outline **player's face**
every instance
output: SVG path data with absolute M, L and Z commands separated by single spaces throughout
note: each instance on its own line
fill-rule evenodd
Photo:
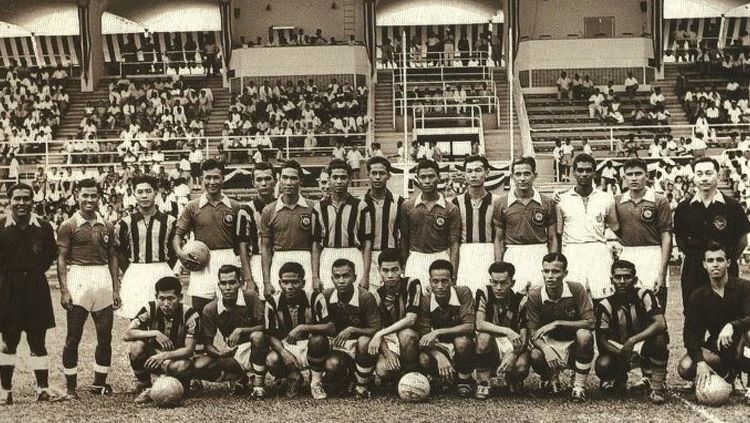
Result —
M 337 291 L 344 292 L 348 292 L 352 290 L 356 275 L 353 269 L 348 266 L 342 266 L 338 267 L 333 267 L 332 272 L 332 281 L 334 286 Z
M 487 176 L 487 171 L 481 161 L 474 161 L 466 164 L 465 175 L 468 185 L 472 187 L 483 187 Z
M 706 163 L 700 163 L 695 166 L 694 175 L 694 182 L 696 186 L 699 189 L 703 191 L 710 191 L 716 189 L 718 182 L 718 174 L 712 163 L 708 162 Z
M 98 189 L 94 187 L 84 187 L 79 189 L 77 195 L 77 200 L 81 211 L 87 212 L 91 213 L 96 211 L 98 207 L 98 203 L 99 199 Z
M 221 170 L 217 169 L 211 169 L 203 172 L 202 177 L 202 181 L 204 188 L 205 192 L 209 194 L 216 194 L 221 191 L 224 179 Z
M 727 272 L 729 264 L 726 254 L 722 249 L 717 251 L 706 251 L 704 256 L 703 265 L 709 276 L 714 279 L 722 278 Z
M 438 188 L 439 177 L 437 173 L 434 169 L 429 168 L 427 169 L 420 169 L 417 175 L 420 187 L 423 193 L 435 193 Z
M 177 293 L 173 290 L 169 290 L 167 291 L 161 291 L 156 293 L 156 301 L 160 309 L 164 315 L 170 315 L 174 314 L 177 309 L 182 299 L 182 295 Z
M 18 189 L 14 191 L 10 200 L 11 212 L 14 219 L 24 218 L 29 215 L 30 215 L 33 204 L 33 199 L 31 191 L 27 189 Z
M 299 192 L 301 181 L 300 176 L 297 170 L 292 168 L 286 168 L 282 169 L 279 180 L 280 180 L 280 184 L 281 192 L 286 195 L 296 196 Z
M 452 275 L 449 269 L 438 269 L 430 272 L 430 287 L 434 296 L 437 298 L 447 298 L 450 294 L 450 287 L 452 283 Z
M 279 282 L 282 292 L 287 299 L 290 300 L 297 298 L 302 294 L 304 282 L 302 278 L 296 273 L 291 272 L 281 273 L 280 281 Z
M 591 186 L 594 177 L 595 171 L 594 166 L 590 163 L 582 162 L 578 162 L 574 170 L 576 181 L 578 186 L 582 186 L 586 187 Z
M 333 193 L 340 194 L 345 194 L 348 190 L 350 180 L 347 171 L 343 169 L 335 169 L 331 171 L 330 180 L 330 188 Z
M 618 294 L 625 294 L 635 285 L 636 279 L 631 270 L 627 268 L 616 268 L 613 273 L 611 277 L 611 281 L 615 289 Z
M 628 186 L 631 190 L 639 191 L 643 189 L 646 185 L 648 178 L 647 174 L 642 168 L 638 167 L 631 167 L 625 169 L 624 173 L 625 181 Z
M 238 280 L 237 275 L 233 272 L 229 273 L 225 273 L 219 274 L 219 280 L 218 284 L 223 300 L 234 302 L 238 297 L 238 293 L 242 283 Z
M 145 183 L 139 183 L 135 188 L 135 196 L 139 207 L 143 209 L 148 209 L 152 207 L 155 203 L 156 192 L 153 187 L 149 184 Z
M 382 164 L 373 164 L 370 168 L 368 175 L 370 180 L 371 188 L 375 190 L 381 190 L 386 188 L 387 182 L 390 178 L 390 174 L 386 168 L 386 166 Z
M 401 265 L 398 261 L 384 261 L 379 268 L 379 272 L 384 286 L 392 288 L 398 285 L 403 272 Z
M 530 165 L 526 164 L 515 165 L 512 176 L 516 187 L 520 190 L 525 191 L 533 188 L 533 184 L 535 180 L 536 176 Z
M 326 173 L 321 173 L 319 178 L 318 181 L 319 188 L 324 196 L 326 196 L 330 194 L 330 176 Z
M 567 275 L 567 271 L 564 267 L 563 263 L 559 261 L 554 261 L 552 262 L 543 262 L 542 267 L 543 279 L 547 288 L 557 288 L 561 286 L 564 280 Z
M 276 182 L 274 175 L 272 170 L 268 169 L 269 170 L 259 170 L 253 172 L 253 182 L 254 186 L 258 191 L 259 195 L 264 196 L 273 195 L 274 190 Z
M 509 276 L 508 272 L 504 272 L 500 273 L 495 272 L 490 274 L 489 284 L 495 297 L 502 299 L 506 298 L 511 295 L 514 282 Z

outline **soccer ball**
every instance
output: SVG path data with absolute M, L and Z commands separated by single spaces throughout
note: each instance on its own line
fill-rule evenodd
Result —
M 154 382 L 150 392 L 150 396 L 155 405 L 160 408 L 171 408 L 179 406 L 181 404 L 184 392 L 184 388 L 181 382 L 174 377 L 166 376 L 160 377 Z
M 702 404 L 712 406 L 719 406 L 724 404 L 729 400 L 732 390 L 732 386 L 721 377 L 715 374 L 710 374 L 704 386 L 696 386 L 696 399 Z
M 189 268 L 189 270 L 194 271 L 198 271 L 204 269 L 208 265 L 210 257 L 210 251 L 206 244 L 200 241 L 188 241 L 182 248 L 184 252 L 192 258 L 199 263 L 199 266 L 194 268 Z
M 430 383 L 426 376 L 416 372 L 412 372 L 404 375 L 400 380 L 398 386 L 398 394 L 401 399 L 407 402 L 421 402 L 427 399 L 430 393 Z

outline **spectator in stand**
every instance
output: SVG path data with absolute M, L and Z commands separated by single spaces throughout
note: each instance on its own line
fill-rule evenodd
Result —
M 557 97 L 558 101 L 562 99 L 563 95 L 567 97 L 568 100 L 572 100 L 572 96 L 573 94 L 571 90 L 571 86 L 572 82 L 564 70 L 560 75 L 556 82 L 557 88 Z
M 636 93 L 637 93 L 639 86 L 638 80 L 634 77 L 632 72 L 628 72 L 624 82 L 625 90 L 629 97 L 633 98 Z
M 604 95 L 600 92 L 599 88 L 595 88 L 588 100 L 589 102 L 588 106 L 590 118 L 594 118 L 601 115 L 606 110 L 601 106 L 605 99 Z
M 555 181 L 562 181 L 562 166 L 561 161 L 562 157 L 561 150 L 561 140 L 555 140 L 555 146 L 552 152 L 555 178 Z
M 589 140 L 584 138 L 582 141 L 582 152 L 583 154 L 587 154 L 593 157 L 594 155 L 593 150 L 589 142 Z
M 579 73 L 574 73 L 571 83 L 572 98 L 575 100 L 579 100 L 583 98 L 582 96 L 583 88 L 583 81 L 581 78 Z
M 569 139 L 565 139 L 565 143 L 560 147 L 561 161 L 561 170 L 562 176 L 564 181 L 570 181 L 570 171 L 573 161 L 574 152 L 574 148 L 571 143 L 571 140 Z
M 191 182 L 194 186 L 200 184 L 201 174 L 200 166 L 203 161 L 203 154 L 201 150 L 196 148 L 195 146 L 190 146 L 190 152 L 188 158 L 190 166 L 190 172 Z
M 662 107 L 666 106 L 665 105 L 665 98 L 661 91 L 661 87 L 654 87 L 652 94 L 650 95 L 649 102 L 652 108 L 657 106 Z

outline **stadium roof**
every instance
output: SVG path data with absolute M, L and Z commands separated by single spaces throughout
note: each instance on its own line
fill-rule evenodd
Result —
M 31 35 L 30 32 L 16 25 L 4 22 L 0 22 L 0 38 L 27 37 Z
M 747 16 L 747 0 L 664 0 L 664 19 L 698 18 L 719 17 L 723 15 L 728 16 Z
M 411 0 L 407 2 L 379 4 L 376 13 L 376 22 L 378 26 L 416 26 L 425 25 L 430 26 L 443 25 L 478 24 L 492 22 L 501 24 L 504 20 L 504 14 L 494 6 L 485 2 L 450 0 Z

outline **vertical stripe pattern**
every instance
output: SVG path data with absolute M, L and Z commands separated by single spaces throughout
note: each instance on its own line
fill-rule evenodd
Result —
M 497 198 L 494 194 L 488 193 L 485 196 L 475 207 L 471 199 L 468 192 L 456 197 L 451 201 L 459 208 L 462 225 L 462 243 L 489 243 L 494 242 L 495 228 L 492 222 L 492 216 L 494 209 L 493 205 Z
M 124 218 L 118 223 L 117 244 L 120 251 L 128 254 L 131 263 L 151 263 L 168 261 L 171 255 L 171 240 L 173 236 L 176 220 L 174 216 L 158 212 L 147 222 L 139 211 L 132 215 Z
M 371 237 L 371 228 L 368 220 L 362 216 L 366 216 L 364 202 L 348 194 L 346 199 L 337 208 L 333 203 L 330 197 L 326 197 L 314 206 L 321 221 L 318 238 L 324 248 L 359 248 L 365 240 Z M 360 219 L 364 219 L 360 225 Z
M 259 243 L 260 237 L 260 231 L 261 213 L 266 204 L 257 197 L 247 204 L 241 206 L 237 216 L 236 230 L 236 234 L 238 242 L 246 242 L 250 244 L 250 253 L 256 255 L 260 255 L 260 247 Z
M 393 195 L 390 191 L 386 191 L 386 195 L 382 202 L 378 202 L 373 199 L 368 191 L 365 195 L 363 200 L 367 206 L 366 216 L 372 229 L 373 245 L 373 250 L 377 250 L 381 251 L 390 248 L 399 248 L 400 238 L 400 225 L 404 198 Z

